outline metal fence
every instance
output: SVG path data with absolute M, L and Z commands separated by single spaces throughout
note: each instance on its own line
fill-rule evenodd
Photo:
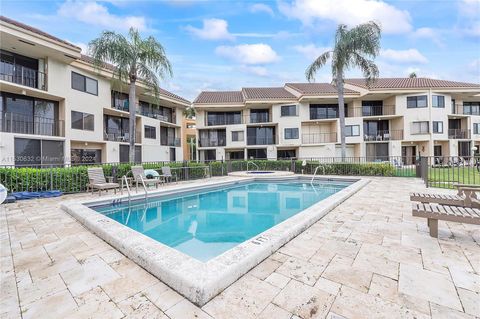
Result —
M 420 166 L 421 176 L 427 187 L 447 188 L 450 189 L 455 188 L 456 184 L 480 185 L 480 156 L 452 157 L 433 157 L 422 157 Z
M 352 176 L 386 176 L 409 177 L 421 177 L 427 187 L 454 188 L 456 184 L 469 184 L 480 185 L 480 157 L 431 157 L 418 158 L 404 157 L 347 157 L 343 159 L 336 157 L 308 158 L 269 160 L 265 159 L 198 162 L 193 161 L 163 162 L 142 162 L 144 170 L 154 170 L 160 173 L 163 166 L 170 166 L 175 180 L 185 181 L 215 176 L 226 176 L 229 172 L 250 170 L 273 171 L 290 171 L 300 174 L 313 174 L 318 165 L 323 167 L 318 174 Z M 115 180 L 119 181 L 123 175 L 129 176 L 132 164 L 126 163 L 106 163 L 104 164 L 56 165 L 15 166 L 0 166 L 0 183 L 6 186 L 9 192 L 60 190 L 66 193 L 85 192 L 88 181 L 87 168 L 93 166 L 103 166 L 105 176 L 112 176 Z

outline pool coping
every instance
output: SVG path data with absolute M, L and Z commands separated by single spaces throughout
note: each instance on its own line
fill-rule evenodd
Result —
M 118 196 L 81 201 L 68 201 L 61 203 L 61 208 L 74 217 L 91 231 L 198 306 L 202 306 L 286 243 L 309 227 L 370 182 L 370 180 L 363 178 L 351 178 L 333 177 L 328 180 L 339 181 L 354 181 L 354 183 L 341 190 L 254 237 L 234 247 L 220 255 L 204 263 L 177 250 L 154 240 L 95 211 L 86 205 L 107 202 L 120 197 Z M 231 185 L 259 180 L 273 180 L 302 179 L 306 175 L 292 175 L 294 176 L 241 178 L 227 181 L 209 182 L 201 187 L 206 189 L 226 185 Z M 150 196 L 167 196 L 176 193 L 199 189 L 200 185 L 179 185 L 179 187 L 150 192 Z M 144 195 L 140 194 L 131 198 L 140 198 Z M 316 178 L 320 180 L 325 178 Z

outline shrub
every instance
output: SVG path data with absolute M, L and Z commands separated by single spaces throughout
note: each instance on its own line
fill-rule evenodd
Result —
M 92 166 L 75 166 L 73 167 L 47 168 L 0 168 L 0 182 L 7 188 L 9 192 L 57 190 L 67 193 L 73 193 L 85 191 L 88 180 L 87 168 Z M 330 163 L 324 164 L 317 161 L 306 161 L 306 166 L 302 166 L 302 161 L 278 160 L 252 160 L 253 164 L 249 164 L 249 170 L 264 170 L 277 170 L 288 171 L 292 170 L 296 173 L 313 174 L 316 167 L 320 165 L 325 168 L 325 174 L 334 175 L 377 176 L 396 176 L 396 168 L 389 163 Z M 171 167 L 173 175 L 177 176 L 178 180 L 196 179 L 205 177 L 205 166 L 209 167 L 211 176 L 224 176 L 230 171 L 242 171 L 247 169 L 247 161 L 241 160 L 226 162 L 215 161 L 207 163 L 187 162 L 168 162 L 146 163 L 142 165 L 146 169 L 154 169 L 160 171 L 162 167 L 167 165 Z M 121 176 L 129 174 L 131 166 L 128 162 L 120 164 L 102 164 L 105 176 L 114 176 L 120 182 Z M 318 173 L 323 175 L 323 169 Z

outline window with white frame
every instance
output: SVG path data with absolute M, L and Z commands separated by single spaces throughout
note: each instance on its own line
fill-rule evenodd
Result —
M 299 129 L 297 128 L 285 128 L 284 131 L 285 134 L 284 135 L 285 139 L 298 139 L 299 137 Z
M 429 132 L 429 122 L 427 121 L 420 121 L 418 122 L 413 122 L 412 125 L 412 129 L 411 134 L 428 134 Z
M 350 137 L 355 136 L 359 136 L 360 134 L 360 126 L 358 125 L 347 125 L 345 128 L 345 136 Z
M 232 131 L 232 141 L 235 142 L 244 141 L 244 131 Z
M 443 129 L 443 122 L 441 121 L 433 121 L 433 133 L 438 133 L 440 134 L 444 132 Z

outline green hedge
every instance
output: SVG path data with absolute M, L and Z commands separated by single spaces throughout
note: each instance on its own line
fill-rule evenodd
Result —
M 76 166 L 63 168 L 0 168 L 0 183 L 4 184 L 10 192 L 27 191 L 59 190 L 68 193 L 73 193 L 85 191 L 88 181 L 87 168 L 92 166 Z M 332 175 L 383 176 L 396 176 L 396 168 L 389 163 L 332 163 L 324 164 L 317 161 L 309 161 L 302 167 L 302 161 L 278 160 L 252 160 L 253 164 L 249 164 L 249 170 L 291 170 L 299 174 L 313 174 L 316 167 L 320 165 L 325 168 L 325 174 Z M 192 162 L 173 162 L 147 163 L 143 164 L 144 168 L 160 170 L 162 166 L 168 165 L 172 168 L 172 172 L 180 180 L 204 178 L 205 172 L 204 166 L 209 165 L 211 176 L 224 176 L 230 171 L 242 171 L 247 169 L 247 161 L 233 161 L 229 162 L 211 162 L 207 164 Z M 123 175 L 128 174 L 131 168 L 131 164 L 103 164 L 104 176 L 112 176 L 112 170 L 116 170 L 116 177 L 119 181 Z M 318 174 L 323 174 L 323 170 L 319 170 Z M 186 165 L 188 169 L 180 168 Z

